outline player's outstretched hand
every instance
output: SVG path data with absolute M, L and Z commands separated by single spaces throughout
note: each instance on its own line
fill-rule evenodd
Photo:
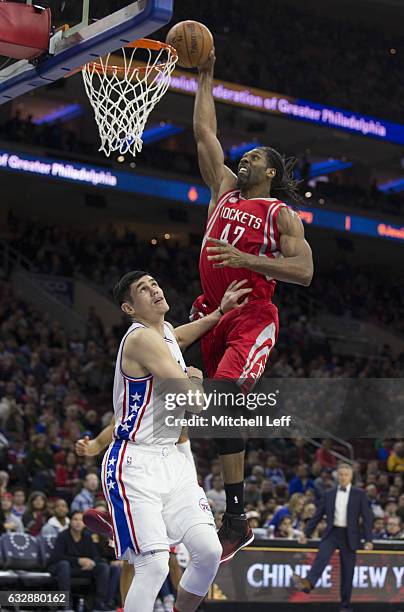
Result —
M 188 366 L 187 369 L 187 374 L 189 378 L 196 378 L 202 381 L 203 379 L 203 374 L 201 370 L 192 366 Z
M 75 448 L 76 454 L 79 456 L 84 456 L 88 455 L 90 440 L 89 436 L 86 436 L 82 439 L 78 439 L 80 440 L 76 441 Z
M 244 279 L 240 281 L 233 281 L 228 287 L 222 298 L 220 306 L 221 310 L 225 313 L 233 309 L 241 306 L 248 302 L 248 294 L 253 290 L 244 286 L 248 279 Z
M 198 70 L 200 74 L 206 73 L 211 75 L 213 78 L 214 66 L 216 60 L 215 53 L 215 48 L 213 47 L 206 62 L 198 67 Z
M 241 251 L 232 245 L 222 240 L 210 237 L 208 236 L 207 241 L 215 244 L 212 246 L 208 246 L 207 250 L 209 254 L 207 259 L 216 262 L 212 264 L 214 268 L 220 268 L 228 266 L 233 268 L 248 267 L 248 261 L 251 256 L 246 253 Z

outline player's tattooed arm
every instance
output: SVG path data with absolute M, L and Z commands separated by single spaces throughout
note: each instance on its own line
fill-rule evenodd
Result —
M 209 254 L 208 259 L 214 262 L 213 267 L 223 267 L 244 268 L 281 281 L 310 286 L 313 274 L 313 262 L 311 249 L 304 237 L 304 229 L 300 218 L 291 210 L 284 208 L 278 213 L 277 222 L 280 238 L 280 247 L 283 257 L 273 258 L 253 255 L 245 253 L 223 241 L 212 238 L 207 238 L 212 245 L 207 248 Z
M 233 281 L 228 287 L 221 301 L 221 303 L 215 311 L 208 315 L 191 323 L 186 324 L 176 328 L 174 331 L 177 341 L 181 349 L 185 350 L 196 341 L 204 335 L 213 327 L 217 324 L 223 314 L 235 308 L 242 306 L 248 299 L 248 294 L 253 290 L 244 285 L 248 280 L 244 279 L 240 281 Z
M 197 145 L 198 158 L 201 174 L 204 181 L 211 190 L 211 201 L 209 207 L 209 215 L 211 214 L 221 194 L 236 187 L 237 177 L 224 163 L 224 153 L 217 136 L 217 125 L 213 94 L 213 74 L 215 57 L 213 49 L 208 60 L 199 70 L 199 84 L 195 101 L 193 123 L 194 134 Z
M 194 371 L 198 374 L 187 375 L 172 355 L 163 337 L 154 329 L 149 328 L 145 329 L 139 329 L 129 335 L 125 342 L 122 359 L 122 370 L 129 377 L 137 378 L 150 374 L 167 383 L 166 393 L 186 394 L 189 401 L 186 408 L 187 412 L 200 413 L 203 408 L 203 388 L 202 384 L 203 378 L 198 369 Z

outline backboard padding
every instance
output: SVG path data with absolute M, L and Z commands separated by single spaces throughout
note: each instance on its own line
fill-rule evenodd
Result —
M 149 35 L 169 22 L 172 16 L 173 8 L 173 0 L 137 0 L 104 18 L 97 20 L 70 36 L 63 37 L 59 33 L 54 50 L 54 55 L 40 61 L 37 65 L 33 65 L 26 60 L 22 60 L 11 65 L 0 71 L 0 105 L 23 94 L 64 77 L 88 62 L 124 46 L 129 42 Z

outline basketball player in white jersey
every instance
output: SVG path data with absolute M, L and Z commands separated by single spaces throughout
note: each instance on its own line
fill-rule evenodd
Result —
M 83 438 L 77 440 L 75 446 L 76 454 L 83 457 L 88 456 L 96 456 L 100 454 L 110 445 L 115 427 L 115 417 L 113 417 L 109 425 L 104 428 L 96 438 L 92 439 L 87 435 Z M 91 508 L 84 512 L 83 517 L 83 521 L 86 527 L 92 532 L 105 537 L 113 541 L 113 534 L 110 513 L 98 508 Z M 134 569 L 133 565 L 124 560 L 122 566 L 120 577 L 120 591 L 122 606 L 123 608 L 126 597 L 134 576 Z M 178 440 L 177 445 L 177 449 L 187 457 L 195 469 L 195 475 L 197 476 L 195 463 L 188 434 L 187 427 L 184 427 Z M 169 569 L 169 574 L 170 580 L 175 590 L 177 590 L 181 575 L 177 559 L 176 551 L 176 547 L 170 548 Z
M 169 308 L 161 288 L 153 277 L 142 271 L 133 271 L 123 276 L 114 288 L 114 297 L 133 322 L 121 342 L 116 363 L 113 396 L 115 418 L 114 439 L 105 454 L 102 467 L 102 483 L 111 516 L 115 547 L 117 558 L 126 559 L 134 564 L 135 574 L 125 601 L 125 612 L 152 612 L 157 595 L 167 575 L 170 544 L 184 542 L 192 560 L 180 580 L 174 612 L 194 612 L 205 595 L 216 574 L 222 551 L 214 525 L 214 520 L 203 489 L 199 487 L 191 462 L 175 447 L 182 428 L 167 427 L 163 417 L 166 413 L 161 393 L 169 381 L 175 381 L 176 391 L 193 394 L 188 411 L 195 412 L 202 410 L 202 402 L 197 400 L 197 392 L 203 393 L 201 372 L 193 367 L 186 368 L 181 349 L 189 346 L 218 323 L 222 314 L 238 306 L 242 297 L 244 302 L 250 290 L 245 288 L 244 281 L 231 284 L 217 310 L 201 320 L 174 329 L 163 319 Z

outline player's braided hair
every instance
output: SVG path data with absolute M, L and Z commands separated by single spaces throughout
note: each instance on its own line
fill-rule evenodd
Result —
M 142 277 L 150 274 L 145 271 L 135 270 L 137 271 L 131 271 L 122 276 L 118 282 L 115 285 L 113 289 L 113 296 L 117 303 L 121 306 L 125 302 L 130 300 L 130 289 L 131 285 Z
M 298 186 L 302 182 L 294 178 L 293 171 L 298 159 L 294 157 L 286 157 L 280 154 L 276 149 L 269 147 L 260 147 L 265 153 L 267 158 L 268 166 L 273 167 L 276 171 L 275 177 L 272 179 L 271 188 L 271 193 L 280 199 L 289 199 L 298 204 L 303 204 L 303 199 L 298 192 Z

